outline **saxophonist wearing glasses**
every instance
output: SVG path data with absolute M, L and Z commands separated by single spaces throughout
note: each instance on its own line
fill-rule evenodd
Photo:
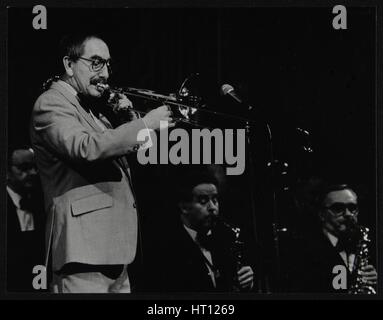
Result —
M 63 72 L 36 100 L 32 113 L 30 133 L 44 192 L 45 208 L 48 217 L 47 230 L 47 253 L 46 264 L 51 256 L 53 272 L 51 290 L 56 293 L 130 293 L 132 289 L 129 273 L 129 264 L 135 259 L 138 235 L 136 199 L 134 195 L 129 166 L 125 155 L 136 151 L 143 142 L 137 141 L 137 135 L 140 130 L 159 129 L 161 121 L 166 121 L 172 126 L 169 110 L 167 106 L 161 106 L 149 112 L 142 118 L 133 117 L 128 121 L 114 127 L 99 106 L 103 91 L 101 84 L 107 84 L 111 71 L 111 57 L 108 45 L 97 35 L 76 33 L 65 37 L 61 43 L 61 55 L 57 60 L 62 62 Z M 115 109 L 126 110 L 133 106 L 127 97 L 121 94 L 117 100 Z
M 346 184 L 326 184 L 319 188 L 314 200 L 316 213 L 319 223 L 317 230 L 306 230 L 308 235 L 299 241 L 299 250 L 294 250 L 296 255 L 292 254 L 293 264 L 291 274 L 291 291 L 309 292 L 364 294 L 376 294 L 377 272 L 371 261 L 371 247 L 369 229 L 358 224 L 359 210 L 358 196 L 353 188 Z

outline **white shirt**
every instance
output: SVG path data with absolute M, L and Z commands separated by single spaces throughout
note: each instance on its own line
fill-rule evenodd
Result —
M 18 217 L 19 222 L 21 231 L 23 232 L 28 231 L 33 231 L 34 229 L 34 223 L 33 214 L 30 212 L 25 210 L 21 210 L 20 207 L 20 201 L 22 197 L 7 186 L 6 188 L 11 199 L 16 208 L 16 212 Z
M 345 264 L 351 273 L 353 271 L 355 258 L 355 253 L 350 253 L 348 256 L 346 252 L 347 251 L 342 250 L 344 251 L 339 252 L 340 255 Z M 329 240 L 333 247 L 337 247 L 336 246 L 339 241 L 339 240 L 336 236 L 325 230 L 323 230 L 324 233 Z
M 189 228 L 185 225 L 183 225 L 185 229 L 192 239 L 197 245 L 200 249 L 202 253 L 210 263 L 213 266 L 211 252 L 205 248 L 201 246 L 197 239 L 197 231 L 193 230 L 194 229 Z M 215 278 L 214 271 L 209 264 L 205 262 L 205 264 L 209 270 L 209 276 L 210 276 L 213 283 L 214 287 L 216 287 L 216 282 Z M 208 233 L 209 236 L 211 233 L 211 229 Z

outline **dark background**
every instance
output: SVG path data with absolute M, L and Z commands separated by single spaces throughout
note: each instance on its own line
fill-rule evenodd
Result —
M 250 186 L 255 187 L 256 219 L 258 244 L 267 252 L 273 252 L 271 224 L 276 213 L 281 226 L 294 227 L 302 218 L 294 209 L 295 191 L 310 178 L 318 176 L 346 182 L 356 185 L 362 196 L 361 222 L 369 226 L 375 232 L 376 211 L 375 126 L 375 10 L 370 8 L 347 8 L 347 30 L 334 30 L 332 26 L 332 8 L 258 8 L 119 9 L 60 9 L 48 8 L 48 30 L 36 30 L 32 28 L 32 9 L 9 8 L 8 68 L 9 90 L 8 127 L 8 143 L 14 145 L 28 141 L 28 123 L 31 110 L 45 80 L 62 72 L 61 60 L 57 52 L 57 44 L 63 34 L 77 30 L 101 33 L 109 46 L 114 64 L 111 82 L 116 85 L 151 89 L 163 94 L 176 92 L 185 78 L 192 73 L 198 72 L 199 93 L 210 108 L 239 115 L 246 115 L 245 110 L 219 94 L 220 85 L 230 83 L 257 110 L 250 116 L 257 121 L 252 130 L 252 151 L 255 163 L 254 176 L 250 175 L 248 164 L 244 175 L 228 177 L 223 182 L 221 207 L 223 215 L 231 222 L 242 227 L 254 247 L 253 216 L 250 209 Z M 170 166 L 151 166 L 143 168 L 137 165 L 135 181 L 142 214 L 144 235 L 157 222 L 164 223 L 168 217 L 166 208 L 173 198 Z M 270 160 L 270 143 L 265 125 L 266 121 L 272 129 L 274 159 L 289 164 L 288 175 L 281 175 L 277 167 L 274 177 L 266 165 Z M 240 128 L 243 124 L 217 118 L 209 119 L 209 126 Z M 276 192 L 277 204 L 273 210 L 272 191 Z M 296 127 L 309 131 L 309 136 L 300 134 Z M 310 145 L 313 153 L 305 152 L 302 147 Z M 272 253 L 264 260 L 273 259 Z

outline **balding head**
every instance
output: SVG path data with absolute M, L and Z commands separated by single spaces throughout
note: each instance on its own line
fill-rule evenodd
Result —
M 32 148 L 22 148 L 13 150 L 9 155 L 7 177 L 7 183 L 9 187 L 21 195 L 36 186 L 37 172 L 35 164 L 34 154 Z

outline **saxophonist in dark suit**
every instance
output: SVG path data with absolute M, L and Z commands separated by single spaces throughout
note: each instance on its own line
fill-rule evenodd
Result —
M 34 289 L 32 283 L 34 275 L 32 271 L 35 266 L 44 264 L 44 239 L 45 217 L 43 206 L 43 201 L 35 163 L 33 150 L 27 146 L 11 147 L 9 151 L 7 177 L 7 227 L 6 231 L 7 235 L 7 291 L 12 292 L 42 292 Z
M 231 227 L 219 219 L 218 181 L 213 175 L 206 171 L 191 168 L 189 173 L 182 176 L 182 180 L 177 186 L 177 212 L 174 221 L 166 225 L 166 231 L 162 229 L 160 234 L 156 239 L 157 245 L 155 250 L 158 255 L 151 264 L 157 283 L 157 289 L 167 292 L 248 292 L 253 288 L 254 278 L 253 268 L 245 261 L 238 259 L 235 246 L 241 245 Z
M 315 200 L 316 212 L 320 222 L 317 228 L 306 230 L 304 236 L 296 243 L 296 247 L 292 248 L 291 265 L 290 290 L 295 292 L 352 293 L 374 293 L 377 282 L 377 271 L 368 259 L 365 235 L 361 230 L 365 232 L 366 228 L 362 228 L 357 224 L 359 212 L 358 197 L 355 191 L 349 186 L 345 184 L 326 184 L 319 188 Z M 340 270 L 345 271 L 346 279 L 342 285 L 342 279 L 338 277 Z M 358 282 L 358 290 L 354 290 L 356 282 Z

